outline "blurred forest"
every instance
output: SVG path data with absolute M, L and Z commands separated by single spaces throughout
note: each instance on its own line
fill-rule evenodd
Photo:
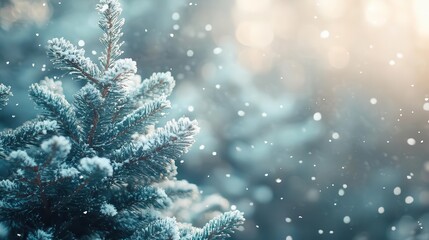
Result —
M 429 239 L 429 164 L 427 144 L 429 140 L 429 85 L 427 77 L 429 72 L 429 0 L 364 0 L 352 1 L 330 0 L 171 0 L 167 1 L 145 0 L 122 0 L 123 16 L 126 20 L 124 31 L 124 56 L 136 61 L 142 78 L 147 78 L 154 72 L 171 71 L 177 82 L 172 99 L 173 106 L 172 117 L 189 116 L 200 121 L 201 131 L 195 145 L 179 164 L 179 176 L 199 185 L 208 194 L 218 192 L 231 202 L 231 207 L 244 211 L 247 220 L 244 229 L 233 236 L 238 240 L 269 239 L 349 239 L 358 240 L 381 239 L 397 240 L 410 239 Z M 80 1 L 38 0 L 0 0 L 0 81 L 11 86 L 14 96 L 0 114 L 1 129 L 15 127 L 37 115 L 27 91 L 30 84 L 53 76 L 62 80 L 65 93 L 70 99 L 81 83 L 54 70 L 45 53 L 46 41 L 54 37 L 63 37 L 86 49 L 88 57 L 97 58 L 101 49 L 98 40 L 101 34 L 97 24 L 98 17 L 94 10 L 97 0 Z

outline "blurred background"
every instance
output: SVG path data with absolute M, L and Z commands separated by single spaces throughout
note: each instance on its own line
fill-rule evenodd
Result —
M 237 240 L 270 239 L 349 239 L 358 240 L 381 239 L 397 240 L 410 239 L 429 239 L 429 117 L 429 1 L 425 0 L 211 0 L 171 0 L 167 1 L 145 0 L 123 0 L 125 56 L 137 61 L 142 78 L 149 77 L 153 72 L 171 71 L 177 82 L 172 98 L 173 108 L 168 118 L 186 115 L 199 120 L 202 130 L 192 150 L 179 163 L 179 176 L 199 185 L 205 194 L 219 193 L 229 200 L 232 208 L 244 211 L 247 220 L 243 230 L 233 236 Z M 0 0 L 0 81 L 13 87 L 14 97 L 0 114 L 0 127 L 13 128 L 38 115 L 27 95 L 28 86 L 49 76 L 62 80 L 66 95 L 69 99 L 82 84 L 53 69 L 45 53 L 46 40 L 61 36 L 86 49 L 86 54 L 95 60 L 101 51 L 98 39 L 101 33 L 97 25 L 96 0 L 81 1 L 37 0 Z

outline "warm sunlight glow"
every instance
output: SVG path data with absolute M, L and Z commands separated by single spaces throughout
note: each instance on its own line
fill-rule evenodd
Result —
M 425 0 L 415 0 L 414 3 L 413 9 L 415 14 L 416 25 L 416 29 L 419 34 L 424 37 L 429 37 L 429 1 Z
M 386 24 L 387 21 L 389 16 L 389 8 L 387 4 L 383 1 L 377 1 L 373 0 L 375 1 L 369 1 L 366 6 L 365 11 L 365 17 L 368 23 L 369 23 L 374 26 L 380 27 Z
M 236 31 L 236 36 L 239 42 L 244 45 L 252 47 L 260 47 L 260 48 L 268 46 L 272 42 L 274 38 L 274 34 L 272 29 L 272 25 L 266 22 L 252 21 L 244 21 L 239 24 Z

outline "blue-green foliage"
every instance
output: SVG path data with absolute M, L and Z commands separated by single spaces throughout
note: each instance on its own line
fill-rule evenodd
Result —
M 194 240 L 203 240 L 208 239 L 212 240 L 219 239 L 224 239 L 230 236 L 234 231 L 244 220 L 241 212 L 235 210 L 235 211 L 228 212 L 213 219 L 201 229 L 198 229 L 191 239 Z
M 17 149 L 22 148 L 28 145 L 37 145 L 40 143 L 40 139 L 44 139 L 51 134 L 58 130 L 58 126 L 57 121 L 53 120 L 34 120 L 25 123 L 21 126 L 13 130 L 9 130 L 0 132 L 0 144 L 1 150 L 5 152 Z
M 141 240 L 151 239 L 168 240 L 179 240 L 179 230 L 177 225 L 175 219 L 171 218 L 166 218 L 162 219 L 158 219 L 150 223 L 143 229 L 141 229 L 137 231 L 133 234 L 132 239 Z
M 48 55 L 55 66 L 59 69 L 68 71 L 71 74 L 76 75 L 77 78 L 89 80 L 95 83 L 100 82 L 95 77 L 100 74 L 98 67 L 88 58 L 84 56 L 85 52 L 83 49 L 79 49 L 68 41 L 62 38 L 54 38 L 48 42 Z
M 105 50 L 102 55 L 99 59 L 101 64 L 101 66 L 104 70 L 108 70 L 114 63 L 117 58 L 121 56 L 123 52 L 120 48 L 124 42 L 120 42 L 120 38 L 122 37 L 123 33 L 121 31 L 125 21 L 124 19 L 119 17 L 122 11 L 119 1 L 104 0 L 100 0 L 100 4 L 97 4 L 97 9 L 101 16 L 99 23 L 99 27 L 104 31 L 103 35 L 100 39 L 101 43 L 105 46 Z
M 47 232 L 43 230 L 40 229 L 36 231 L 29 234 L 28 239 L 29 240 L 48 240 L 53 239 L 53 234 L 51 232 Z
M 45 110 L 45 114 L 48 119 L 55 119 L 59 124 L 63 133 L 73 139 L 77 144 L 80 140 L 81 136 L 81 131 L 79 131 L 79 126 L 78 121 L 76 117 L 75 111 L 71 104 L 69 104 L 63 95 L 57 94 L 51 90 L 45 87 L 38 84 L 34 84 L 30 86 L 30 95 L 35 103 L 41 108 Z
M 188 223 L 180 223 L 166 213 L 179 199 L 197 199 L 198 191 L 196 186 L 183 180 L 177 180 L 175 161 L 187 152 L 199 130 L 197 122 L 184 118 L 168 121 L 164 127 L 153 128 L 171 105 L 167 99 L 175 84 L 170 72 L 154 74 L 134 88 L 126 88 L 136 77 L 136 63 L 130 59 L 117 59 L 122 53 L 120 46 L 121 28 L 124 22 L 119 16 L 122 10 L 117 0 L 101 0 L 97 7 L 101 17 L 99 24 L 104 33 L 101 40 L 106 50 L 100 58 L 100 68 L 84 55 L 84 50 L 76 47 L 62 38 L 56 38 L 48 42 L 48 55 L 56 67 L 68 71 L 76 77 L 87 80 L 87 84 L 76 93 L 73 103 L 69 103 L 60 89 L 54 89 L 49 85 L 59 85 L 49 78 L 42 84 L 33 84 L 30 88 L 30 95 L 38 107 L 45 111 L 39 118 L 28 122 L 18 128 L 0 133 L 0 160 L 7 162 L 8 175 L 0 181 L 0 225 L 4 230 L 1 235 L 14 239 L 187 239 L 193 240 L 222 239 L 230 236 L 245 220 L 239 211 L 228 212 L 212 220 L 202 228 L 196 228 Z M 6 104 L 11 89 L 0 84 L 0 105 Z
M 6 105 L 9 97 L 11 95 L 10 88 L 10 87 L 3 85 L 5 84 L 0 84 L 0 107 L 2 107 Z

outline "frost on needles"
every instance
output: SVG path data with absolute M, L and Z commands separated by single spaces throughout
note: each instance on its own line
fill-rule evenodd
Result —
M 100 16 L 99 26 L 104 32 L 100 39 L 105 48 L 98 65 L 86 56 L 84 51 L 62 38 L 54 38 L 48 42 L 48 55 L 56 68 L 67 71 L 75 78 L 87 80 L 87 84 L 75 94 L 73 103 L 66 100 L 62 92 L 61 83 L 48 78 L 30 87 L 30 96 L 43 112 L 41 116 L 13 130 L 7 130 L 0 133 L 0 160 L 7 163 L 9 174 L 0 179 L 0 239 L 160 239 L 184 239 L 195 240 L 227 238 L 245 221 L 240 211 L 227 212 L 214 218 L 201 228 L 194 227 L 189 223 L 179 221 L 180 203 L 186 199 L 192 203 L 199 204 L 198 188 L 184 180 L 177 180 L 175 161 L 188 151 L 199 129 L 196 121 L 185 118 L 168 121 L 164 127 L 152 128 L 171 106 L 168 97 L 175 83 L 170 73 L 157 73 L 139 83 L 135 62 L 130 59 L 120 59 L 123 19 L 119 17 L 122 10 L 117 0 L 101 0 L 97 6 Z M 9 87 L 0 84 L 0 107 L 5 105 L 11 93 Z M 197 215 L 213 209 L 213 207 L 201 208 Z M 189 215 L 195 210 L 181 209 Z

